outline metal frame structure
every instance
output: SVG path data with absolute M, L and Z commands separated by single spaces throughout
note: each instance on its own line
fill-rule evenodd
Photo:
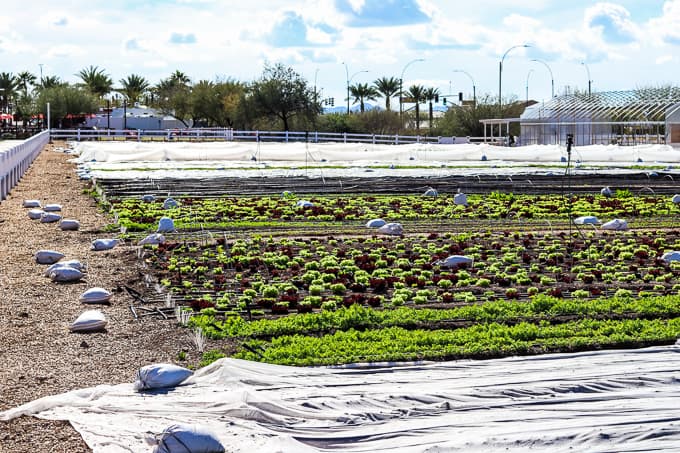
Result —
M 666 87 L 664 88 L 641 88 L 636 90 L 573 94 L 556 97 L 545 103 L 539 103 L 527 108 L 520 118 L 522 144 L 558 144 L 566 141 L 566 134 L 574 134 L 575 145 L 604 144 L 620 144 L 663 143 L 670 142 L 668 135 L 669 127 L 667 112 L 673 111 L 680 102 L 680 87 Z

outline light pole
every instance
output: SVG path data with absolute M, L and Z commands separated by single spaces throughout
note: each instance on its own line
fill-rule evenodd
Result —
M 582 62 L 580 63 L 586 68 L 588 80 L 588 95 L 590 98 L 591 94 L 591 88 L 592 82 L 589 68 L 587 64 L 588 63 Z
M 399 91 L 400 103 L 399 101 L 400 109 L 400 119 L 403 115 L 403 77 L 406 70 L 410 65 L 416 62 L 424 62 L 425 60 L 426 59 L 418 58 L 420 59 L 415 59 L 408 62 L 404 67 L 401 73 L 401 75 L 399 81 Z
M 314 81 L 314 100 L 315 104 L 316 104 L 318 96 L 317 95 L 317 77 L 319 70 L 319 68 L 316 68 L 315 72 Z
M 40 68 L 40 80 L 42 84 L 43 74 L 43 64 L 41 63 L 38 64 Z
M 467 72 L 463 70 L 461 70 L 455 69 L 457 70 L 453 70 L 453 72 L 466 74 L 470 79 L 472 83 L 473 91 L 473 108 L 476 107 L 476 89 L 475 82 L 472 76 Z
M 525 106 L 528 107 L 529 101 L 529 79 L 532 72 L 534 72 L 534 70 L 532 69 L 530 69 L 527 74 L 526 81 L 526 102 Z
M 530 61 L 535 62 L 537 62 L 543 64 L 548 70 L 550 74 L 551 80 L 551 99 L 555 97 L 554 90 L 554 79 L 552 71 L 550 67 L 545 61 L 538 59 L 533 59 Z
M 349 116 L 350 112 L 350 83 L 357 74 L 370 72 L 367 70 L 362 70 L 358 71 L 355 73 L 350 77 L 348 73 L 348 69 L 347 64 L 343 62 L 344 67 L 345 65 L 346 73 L 346 79 L 347 101 L 347 113 Z
M 510 51 L 516 48 L 524 47 L 525 48 L 532 47 L 526 43 L 521 45 L 517 45 L 513 46 L 506 50 L 501 59 L 499 63 L 499 116 L 502 117 L 502 78 L 503 64 L 504 60 Z

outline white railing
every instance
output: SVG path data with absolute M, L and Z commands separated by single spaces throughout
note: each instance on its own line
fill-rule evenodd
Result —
M 86 140 L 115 141 L 237 141 L 268 142 L 306 142 L 319 143 L 323 142 L 348 143 L 390 144 L 429 143 L 435 144 L 444 143 L 474 143 L 483 142 L 483 137 L 437 137 L 405 135 L 386 135 L 342 133 L 292 131 L 245 131 L 226 128 L 198 128 L 192 129 L 138 130 L 90 129 L 51 129 L 51 139 L 82 141 Z
M 48 131 L 44 131 L 29 138 L 6 150 L 0 152 L 0 200 L 4 200 L 12 189 L 18 182 L 34 160 L 48 142 L 50 137 Z

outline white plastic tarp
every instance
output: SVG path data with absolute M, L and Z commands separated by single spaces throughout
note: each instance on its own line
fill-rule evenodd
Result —
M 134 391 L 132 383 L 99 386 L 43 398 L 0 414 L 0 420 L 30 414 L 43 418 L 69 420 L 95 452 L 148 451 L 144 440 L 147 432 L 158 433 L 175 423 L 198 424 L 217 434 L 229 452 L 307 452 L 330 451 L 356 452 L 511 451 L 543 451 L 547 452 L 676 450 L 680 442 L 680 393 L 677 384 L 680 373 L 680 347 L 676 345 L 625 351 L 612 350 L 582 353 L 533 356 L 480 361 L 456 361 L 374 369 L 348 368 L 296 368 L 225 359 L 198 371 L 185 385 L 169 390 L 141 394 Z

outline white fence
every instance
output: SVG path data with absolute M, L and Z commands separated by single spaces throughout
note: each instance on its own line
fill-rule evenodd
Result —
M 89 129 L 51 129 L 51 139 L 74 140 L 74 141 L 93 140 L 170 141 L 219 141 L 288 142 L 309 142 L 318 143 L 325 142 L 387 144 L 429 143 L 437 144 L 442 143 L 472 143 L 483 142 L 483 137 L 439 137 L 396 135 L 383 135 L 317 132 L 293 131 L 244 131 L 225 128 L 199 128 L 193 129 L 139 130 Z
M 0 152 L 0 200 L 4 200 L 12 189 L 17 183 L 43 148 L 49 141 L 49 131 L 44 131 L 6 150 Z

